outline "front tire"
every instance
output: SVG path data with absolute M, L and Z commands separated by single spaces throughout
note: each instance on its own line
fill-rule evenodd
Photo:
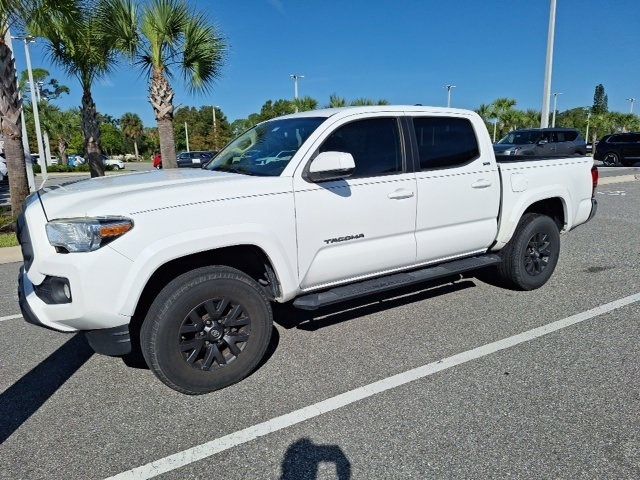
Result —
M 604 155 L 603 160 L 603 164 L 606 166 L 619 166 L 621 165 L 620 160 L 620 158 L 618 154 L 614 152 L 609 152 Z
M 498 274 L 508 287 L 519 290 L 531 290 L 539 288 L 547 282 L 555 269 L 559 257 L 560 239 L 558 227 L 553 219 L 545 215 L 530 213 L 523 216 L 511 240 L 501 251 L 502 261 L 498 266 Z
M 194 395 L 215 391 L 240 381 L 251 373 L 263 357 L 270 341 L 272 329 L 272 313 L 271 306 L 261 286 L 250 277 L 238 270 L 228 267 L 217 266 L 200 268 L 184 274 L 169 283 L 155 299 L 143 323 L 140 338 L 143 355 L 149 367 L 158 378 L 169 387 L 182 393 Z

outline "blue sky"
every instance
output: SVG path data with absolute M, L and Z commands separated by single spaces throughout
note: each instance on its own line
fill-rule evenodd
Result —
M 311 95 L 324 105 L 332 92 L 350 98 L 361 97 L 384 98 L 395 104 L 443 105 L 446 101 L 445 83 L 455 84 L 452 106 L 471 109 L 502 96 L 517 98 L 519 108 L 541 108 L 549 5 L 547 0 L 195 0 L 194 5 L 207 13 L 223 32 L 229 43 L 229 56 L 221 78 L 209 94 L 189 95 L 177 79 L 175 105 L 219 105 L 231 120 L 245 116 L 259 109 L 266 99 L 291 98 L 294 89 L 288 74 L 297 73 L 306 75 L 300 85 L 300 95 Z M 595 85 L 603 82 L 609 97 L 610 110 L 629 111 L 628 97 L 640 98 L 640 4 L 637 0 L 558 0 L 553 91 L 563 92 L 558 105 L 559 110 L 591 104 Z M 125 61 L 115 73 L 95 86 L 94 97 L 99 111 L 118 117 L 129 110 L 138 113 L 148 127 L 156 124 L 147 96 L 147 82 Z M 33 66 L 46 68 L 71 88 L 71 94 L 58 102 L 61 107 L 79 106 L 81 94 L 78 84 L 49 63 L 39 43 L 32 47 Z M 18 69 L 25 69 L 22 45 L 16 44 Z

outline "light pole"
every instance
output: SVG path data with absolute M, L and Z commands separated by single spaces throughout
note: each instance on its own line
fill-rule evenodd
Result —
M 215 106 L 212 106 L 213 129 L 213 150 L 216 151 L 217 147 L 217 142 L 216 121 L 216 108 L 221 108 L 218 106 L 213 105 Z
M 24 110 L 20 113 L 21 119 L 21 125 L 23 149 L 25 160 L 25 165 L 28 185 L 31 192 L 36 191 L 35 178 L 34 179 L 33 165 L 31 159 L 31 154 L 29 146 Z M 5 41 L 12 53 L 12 57 L 15 61 L 15 57 L 12 42 L 12 37 L 8 28 L 5 34 Z M 22 97 L 19 83 L 17 84 L 18 92 L 18 97 L 21 101 Z
M 184 123 L 186 142 L 186 146 L 187 152 L 190 152 L 189 144 L 188 127 L 186 120 Z
M 305 78 L 304 75 L 295 74 L 291 74 L 290 77 L 293 80 L 294 84 L 294 100 L 298 100 L 298 81 L 304 78 Z
M 541 128 L 545 128 L 548 127 L 549 119 L 549 109 L 553 63 L 554 43 L 555 33 L 556 11 L 556 0 L 550 0 L 550 11 L 548 33 L 544 85 L 541 118 Z
M 25 54 L 27 66 L 30 90 L 36 135 L 39 153 L 39 162 L 44 181 L 46 181 L 47 175 L 46 155 L 44 149 L 38 109 L 38 103 L 36 99 L 36 95 L 37 93 L 33 77 L 30 54 L 29 43 L 35 43 L 34 37 L 26 36 L 24 37 L 13 37 L 14 39 L 23 40 L 25 48 Z
M 447 90 L 447 107 L 450 107 L 451 105 L 451 92 L 453 88 L 456 88 L 456 85 L 454 85 L 449 84 L 444 86 Z
M 555 127 L 556 120 L 557 100 L 558 96 L 564 94 L 560 92 L 556 92 L 554 93 L 553 94 L 554 98 L 554 102 L 552 118 L 552 127 Z
M 298 96 L 298 81 L 304 78 L 304 75 L 295 74 L 291 74 L 290 77 L 293 80 L 294 84 L 294 101 L 296 102 L 295 107 L 295 111 L 297 114 L 298 110 L 298 106 L 297 104 Z
M 630 98 L 625 99 L 630 102 L 630 112 L 632 115 L 633 111 L 634 104 L 636 100 L 636 99 L 632 97 Z
M 45 158 L 45 163 L 52 164 L 52 158 L 50 146 L 50 142 L 47 130 L 45 129 L 42 133 L 43 137 L 43 141 L 45 152 L 46 157 Z M 44 86 L 44 82 L 40 81 L 36 83 L 36 90 L 38 105 L 42 99 L 42 87 Z M 48 100 L 48 97 L 45 96 L 45 100 Z
M 591 111 L 588 111 L 587 120 L 586 131 L 585 136 L 585 140 L 588 144 L 589 138 L 589 129 L 590 125 Z
M 496 139 L 497 127 L 498 120 L 496 117 L 493 122 L 494 126 L 493 131 L 493 141 L 494 145 L 496 143 Z

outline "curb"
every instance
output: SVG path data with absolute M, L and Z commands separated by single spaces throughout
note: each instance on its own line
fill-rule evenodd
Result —
M 18 245 L 13 247 L 8 247 L 0 248 L 0 264 L 4 264 L 22 262 L 23 260 L 21 249 Z
M 640 180 L 640 174 L 631 174 L 627 175 L 624 175 L 608 177 L 601 177 L 598 182 L 598 185 L 604 185 L 620 183 L 631 182 L 635 181 Z

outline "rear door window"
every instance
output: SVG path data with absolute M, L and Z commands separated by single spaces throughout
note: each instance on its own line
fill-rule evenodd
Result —
M 413 117 L 413 124 L 418 148 L 420 167 L 421 171 L 440 168 L 450 168 L 460 166 L 468 163 L 479 157 L 479 149 L 474 129 L 470 121 L 466 118 L 444 117 Z

